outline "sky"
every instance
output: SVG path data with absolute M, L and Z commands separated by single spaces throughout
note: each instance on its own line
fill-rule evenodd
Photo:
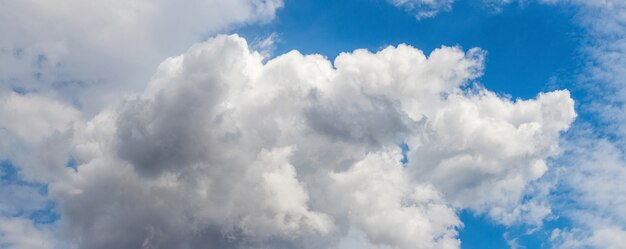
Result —
M 61 3 L 0 0 L 0 153 L 0 249 L 59 248 L 312 248 L 399 248 L 626 248 L 626 114 L 626 2 L 619 0 L 369 0 L 354 1 L 308 0 L 89 1 L 67 0 Z

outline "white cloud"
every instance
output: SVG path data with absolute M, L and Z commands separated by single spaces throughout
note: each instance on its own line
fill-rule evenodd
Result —
M 56 188 L 68 188 L 64 184 L 65 179 L 74 171 L 66 166 L 73 150 L 80 150 L 86 153 L 100 151 L 99 144 L 81 144 L 74 146 L 71 141 L 87 134 L 80 129 L 100 130 L 104 127 L 85 126 L 80 118 L 89 118 L 126 95 L 143 89 L 157 65 L 168 56 L 180 53 L 196 42 L 203 40 L 208 36 L 241 25 L 270 22 L 283 4 L 281 0 L 244 0 L 222 1 L 217 0 L 163 1 L 83 1 L 73 0 L 51 1 L 0 1 L 0 32 L 3 38 L 0 42 L 0 160 L 9 160 L 18 167 L 19 174 L 27 181 L 44 185 L 52 181 L 57 181 Z M 15 215 L 16 212 L 42 208 L 43 197 L 34 190 L 11 183 L 9 179 L 0 199 L 0 209 L 3 215 Z M 20 225 L 34 235 L 32 241 L 18 240 L 19 233 L 9 231 L 0 241 L 0 247 L 21 248 L 28 245 L 43 249 L 43 245 L 29 243 L 37 240 L 36 230 L 41 230 L 39 226 L 26 226 L 27 221 L 8 220 L 6 224 Z
M 555 162 L 556 166 L 547 179 L 540 179 L 554 183 L 557 191 L 552 198 L 560 209 L 559 212 L 572 219 L 574 228 L 556 231 L 553 245 L 562 248 L 623 248 L 624 244 L 620 239 L 626 229 L 626 199 L 626 190 L 621 182 L 626 176 L 626 152 L 623 147 L 626 143 L 626 90 L 626 19 L 626 2 L 618 0 L 540 0 L 539 3 L 560 5 L 569 7 L 574 6 L 578 12 L 574 19 L 586 31 L 581 50 L 585 57 L 586 69 L 579 77 L 579 84 L 587 96 L 580 105 L 581 110 L 592 120 L 578 122 L 574 127 L 565 142 L 566 153 Z M 545 205 L 517 206 L 513 211 L 509 210 L 492 209 L 491 213 L 496 212 L 505 215 L 504 220 L 510 220 L 506 216 L 524 209 L 528 210 L 525 218 L 532 216 L 542 217 L 550 214 Z M 501 6 L 514 2 L 510 0 L 487 0 L 483 2 L 497 10 Z M 464 195 L 472 200 L 472 194 Z M 501 201 L 507 198 L 496 198 Z M 521 5 L 526 2 L 520 0 Z
M 602 227 L 604 228 L 597 229 L 590 233 L 578 229 L 566 230 L 555 229 L 551 234 L 550 239 L 554 245 L 552 246 L 555 248 L 561 248 L 565 249 L 574 248 L 576 249 L 581 248 L 595 248 L 618 249 L 623 249 L 626 242 L 626 231 L 620 228 L 614 227 Z
M 12 92 L 4 94 L 0 93 L 0 137 L 0 160 L 10 160 L 21 168 L 29 180 L 40 180 L 45 182 L 51 179 L 56 179 L 67 170 L 66 166 L 70 144 L 66 140 L 71 136 L 74 128 L 81 125 L 81 113 L 73 107 L 49 97 L 34 93 L 22 95 Z
M 563 191 L 568 196 L 557 196 L 561 199 L 565 198 L 566 203 L 556 203 L 564 208 L 560 211 L 574 222 L 574 228 L 570 231 L 563 231 L 554 243 L 561 248 L 583 248 L 583 246 L 592 246 L 596 248 L 620 248 L 625 244 L 620 242 L 620 233 L 624 234 L 626 223 L 626 190 L 621 183 L 626 175 L 626 163 L 623 150 L 613 142 L 605 139 L 583 134 L 577 138 L 569 140 L 567 156 L 562 159 L 563 164 L 556 168 L 559 182 Z
M 12 249 L 50 249 L 55 248 L 55 239 L 49 231 L 42 229 L 36 227 L 30 220 L 21 218 L 10 218 L 0 217 L 0 247 Z
M 458 248 L 457 229 L 461 226 L 455 208 L 470 208 L 479 212 L 487 212 L 503 223 L 515 222 L 528 213 L 543 219 L 544 207 L 528 204 L 512 217 L 504 217 L 508 210 L 517 208 L 529 182 L 541 176 L 546 170 L 545 159 L 558 153 L 558 136 L 574 118 L 573 103 L 567 91 L 544 92 L 535 99 L 511 101 L 479 87 L 462 88 L 482 73 L 484 53 L 476 48 L 466 52 L 454 47 L 443 47 L 426 56 L 423 52 L 407 45 L 386 48 L 376 53 L 360 50 L 339 55 L 333 64 L 321 55 L 303 55 L 295 50 L 264 62 L 262 54 L 250 50 L 245 40 L 237 36 L 219 36 L 191 47 L 185 54 L 164 60 L 143 94 L 126 100 L 105 110 L 88 122 L 78 122 L 67 136 L 57 136 L 55 143 L 70 146 L 63 155 L 71 154 L 79 164 L 77 171 L 54 167 L 56 174 L 47 174 L 52 197 L 58 201 L 68 239 L 81 248 L 191 248 L 209 244 L 222 248 L 243 248 L 265 246 L 276 248 L 324 248 L 352 243 L 381 248 Z M 401 165 L 400 143 L 409 144 L 408 165 Z
M 454 0 L 386 0 L 394 5 L 414 14 L 419 21 L 419 19 L 430 18 L 436 16 L 439 12 L 444 11 L 451 11 Z
M 454 210 L 446 205 L 438 191 L 428 184 L 419 184 L 411 181 L 405 173 L 398 160 L 400 151 L 385 151 L 381 153 L 367 155 L 363 160 L 358 162 L 349 170 L 344 172 L 330 174 L 333 180 L 335 199 L 343 201 L 341 209 L 346 213 L 351 225 L 356 229 L 363 231 L 368 240 L 376 246 L 387 245 L 396 248 L 459 248 L 460 242 L 456 239 L 457 233 L 456 228 L 460 227 L 461 223 Z
M 140 91 L 154 69 L 164 58 L 180 53 L 194 43 L 202 40 L 208 35 L 224 31 L 237 25 L 269 21 L 274 17 L 276 10 L 282 6 L 282 0 L 239 0 L 223 1 L 217 0 L 159 1 L 90 1 L 74 0 L 52 1 L 25 0 L 21 1 L 1 1 L 0 6 L 0 32 L 4 38 L 0 42 L 0 86 L 3 90 L 15 88 L 27 91 L 35 91 L 68 99 L 82 107 L 89 114 L 93 114 L 130 91 Z
M 619 228 L 606 228 L 595 231 L 593 236 L 591 240 L 594 246 L 598 248 L 617 249 L 626 247 L 626 231 Z
M 30 144 L 40 142 L 54 133 L 61 133 L 66 131 L 71 128 L 74 122 L 80 120 L 80 115 L 79 111 L 58 101 L 41 95 L 33 94 L 20 95 L 13 92 L 0 96 L 0 128 L 11 134 L 15 134 L 20 139 Z
M 488 92 L 481 92 L 472 96 L 450 96 L 442 107 L 438 107 L 436 114 L 426 121 L 429 132 L 408 145 L 415 148 L 409 156 L 410 169 L 418 179 L 433 182 L 456 206 L 488 211 L 496 216 L 509 215 L 511 210 L 489 210 L 495 203 L 498 208 L 512 209 L 516 207 L 527 183 L 541 177 L 547 169 L 545 158 L 558 154 L 558 140 L 559 132 L 567 129 L 575 114 L 573 108 L 573 102 L 566 91 L 558 91 L 546 94 L 540 94 L 536 100 L 510 102 Z M 504 224 L 514 220 L 503 218 Z
M 588 123 L 582 122 L 575 125 L 565 144 L 567 149 L 565 156 L 558 160 L 561 164 L 556 168 L 554 176 L 557 180 L 562 193 L 567 193 L 567 197 L 557 192 L 557 200 L 565 199 L 565 203 L 558 203 L 562 208 L 561 212 L 573 221 L 573 229 L 554 232 L 555 244 L 563 248 L 624 248 L 623 234 L 626 229 L 626 190 L 622 183 L 626 173 L 626 153 L 624 149 L 626 130 L 624 124 L 626 96 L 624 89 L 626 85 L 626 34 L 626 2 L 609 0 L 593 1 L 565 0 L 561 1 L 543 1 L 554 4 L 570 4 L 576 6 L 579 11 L 576 20 L 585 30 L 585 42 L 582 48 L 586 57 L 586 70 L 580 77 L 580 83 L 591 101 L 582 102 L 581 110 L 592 119 Z

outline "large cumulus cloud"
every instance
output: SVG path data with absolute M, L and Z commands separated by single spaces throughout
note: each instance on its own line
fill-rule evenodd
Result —
M 66 145 L 35 150 L 70 156 L 78 165 L 76 170 L 50 163 L 32 164 L 51 173 L 32 177 L 49 183 L 50 194 L 58 203 L 62 214 L 60 236 L 81 248 L 244 248 L 266 246 L 277 248 L 328 248 L 355 242 L 366 247 L 415 248 L 458 248 L 457 230 L 462 226 L 455 211 L 466 208 L 489 214 L 502 223 L 516 222 L 531 211 L 540 220 L 550 209 L 534 203 L 520 204 L 528 183 L 540 177 L 546 170 L 546 159 L 557 154 L 559 133 L 568 128 L 574 117 L 573 103 L 567 91 L 543 93 L 530 100 L 512 100 L 497 95 L 471 82 L 482 74 L 484 52 L 476 48 L 465 52 L 455 47 L 443 47 L 426 56 L 423 52 L 407 45 L 386 48 L 375 53 L 363 50 L 340 54 L 333 63 L 319 55 L 305 55 L 292 51 L 265 62 L 262 54 L 250 50 L 245 40 L 237 36 L 219 36 L 195 45 L 182 55 L 164 60 L 142 94 L 128 97 L 119 104 L 111 106 L 89 121 L 82 121 L 71 111 L 60 108 L 68 117 L 56 123 L 71 123 L 66 130 L 50 126 L 48 143 Z M 30 101 L 27 94 L 15 96 L 18 101 Z

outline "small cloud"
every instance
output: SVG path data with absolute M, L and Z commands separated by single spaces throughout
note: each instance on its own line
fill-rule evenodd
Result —
M 401 8 L 415 15 L 418 20 L 435 17 L 439 12 L 444 11 L 451 11 L 454 0 L 387 0 L 392 4 L 399 8 Z
M 264 37 L 258 37 L 254 39 L 251 43 L 250 47 L 260 53 L 266 61 L 269 57 L 270 59 L 276 47 L 276 43 L 280 42 L 280 37 L 276 32 L 272 32 L 272 33 Z

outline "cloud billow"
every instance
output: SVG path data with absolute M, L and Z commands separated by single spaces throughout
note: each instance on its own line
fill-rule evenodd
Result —
M 524 203 L 522 211 L 518 210 L 527 183 L 541 177 L 546 169 L 545 159 L 558 154 L 559 133 L 568 128 L 574 117 L 573 102 L 566 90 L 542 93 L 536 99 L 511 101 L 478 86 L 467 89 L 467 85 L 482 74 L 484 52 L 476 48 L 465 52 L 455 47 L 441 47 L 428 55 L 408 45 L 389 47 L 375 53 L 363 50 L 340 54 L 333 63 L 321 55 L 305 55 L 292 51 L 264 62 L 262 54 L 251 50 L 243 37 L 221 35 L 195 45 L 182 55 L 164 60 L 143 93 L 106 109 L 89 121 L 75 121 L 66 144 L 78 165 L 76 171 L 61 169 L 50 182 L 50 194 L 60 205 L 64 237 L 81 248 L 197 248 L 209 246 L 224 248 L 253 248 L 261 246 L 276 248 L 324 248 L 352 243 L 367 247 L 416 248 L 459 248 L 458 230 L 462 225 L 455 211 L 466 208 L 487 213 L 502 223 L 516 222 L 529 212 L 542 220 L 550 209 L 537 203 Z M 407 163 L 403 165 L 401 143 L 408 146 Z

